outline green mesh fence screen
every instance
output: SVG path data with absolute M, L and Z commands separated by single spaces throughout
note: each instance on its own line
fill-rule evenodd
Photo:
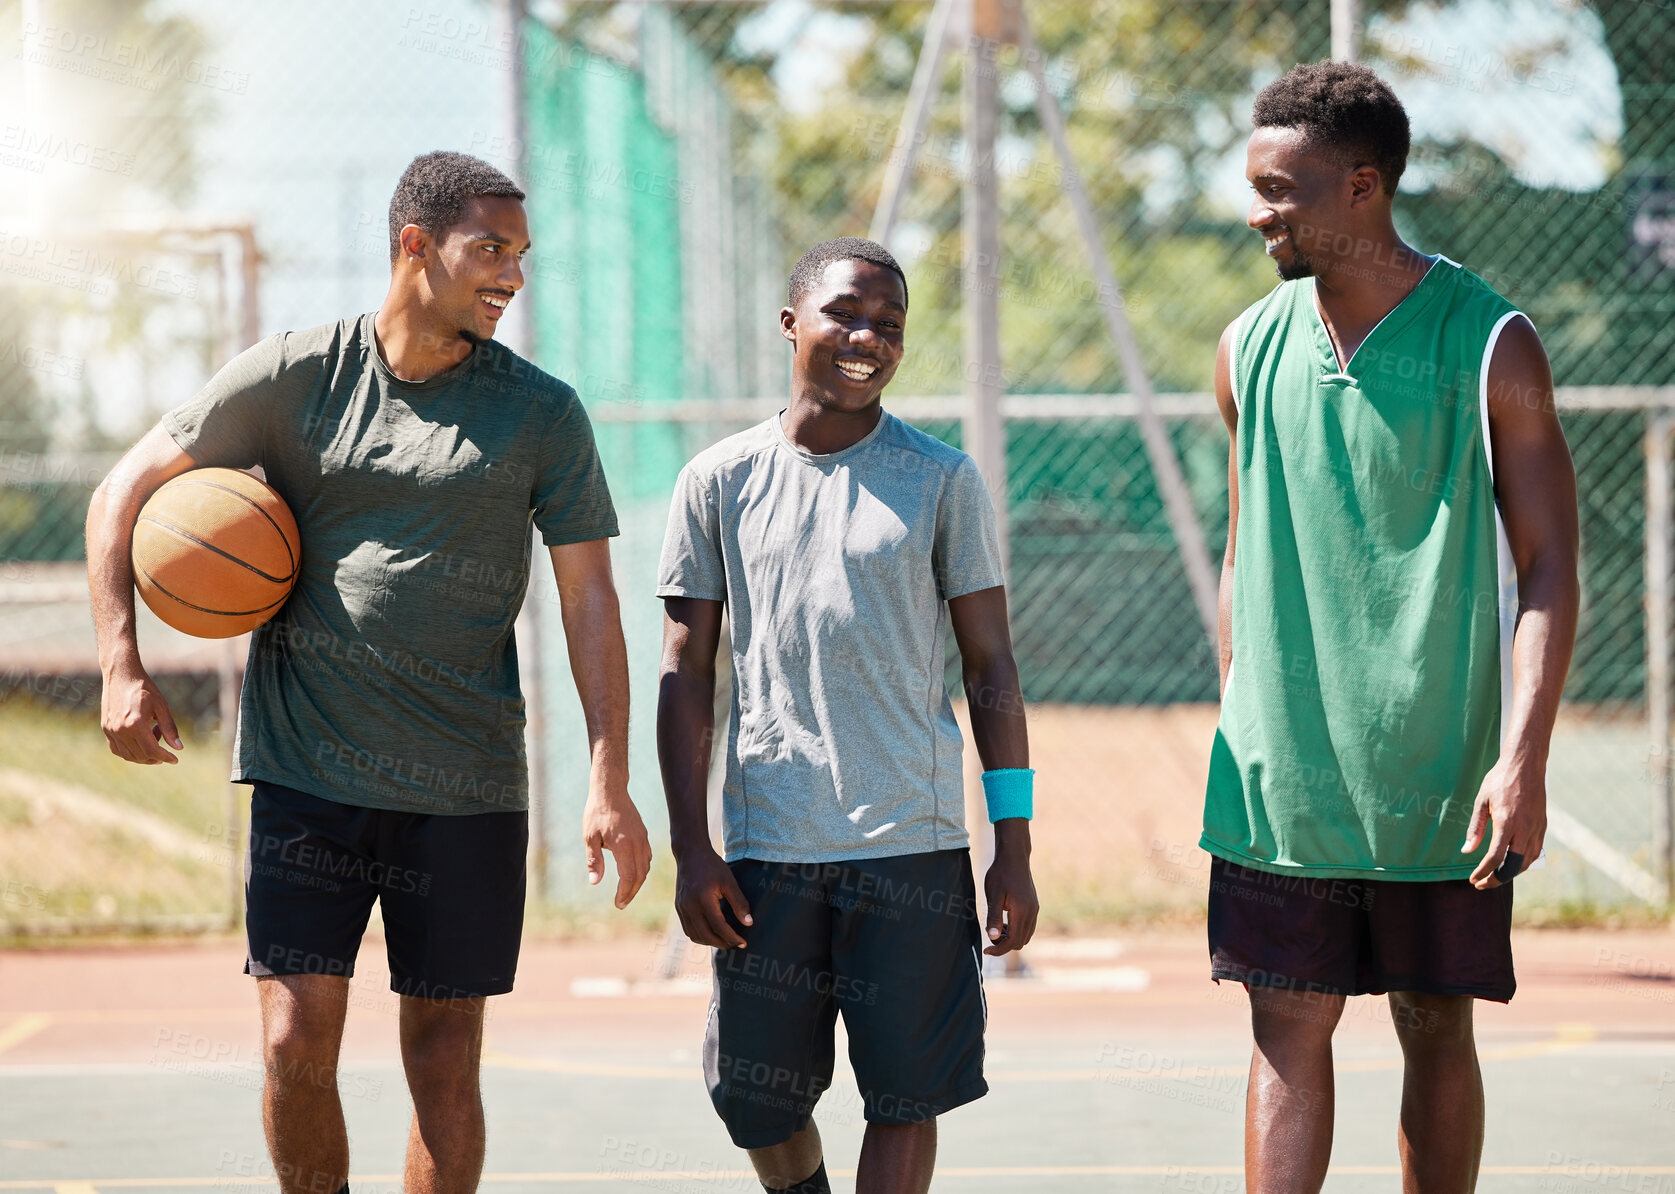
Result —
M 670 483 L 683 461 L 743 423 L 701 406 L 784 395 L 788 360 L 775 323 L 791 261 L 812 242 L 868 229 L 924 35 L 929 3 L 779 3 L 579 3 L 537 8 L 520 33 L 537 359 L 577 388 L 592 415 L 624 526 L 615 554 L 635 684 L 633 766 L 642 805 L 657 805 L 652 719 L 661 611 L 651 596 Z M 1544 338 L 1561 388 L 1675 385 L 1675 6 L 1655 3 L 1365 0 L 1364 58 L 1394 84 L 1414 120 L 1414 150 L 1396 210 L 1405 237 L 1476 269 L 1527 311 Z M 1027 11 L 1154 385 L 1161 392 L 1206 391 L 1220 330 L 1273 284 L 1271 269 L 1243 221 L 1242 152 L 1253 94 L 1292 63 L 1328 53 L 1326 0 L 1029 0 Z M 184 242 L 76 260 L 0 228 L 0 587 L 19 584 L 20 566 L 80 560 L 86 500 L 113 453 L 223 360 L 234 282 Z M 1011 522 L 1013 627 L 1026 694 L 1035 704 L 1155 712 L 1214 702 L 1216 677 L 1142 440 L 1126 418 L 1012 419 L 1004 499 Z M 262 211 L 264 334 L 371 307 L 380 291 L 386 189 L 417 145 L 382 153 L 385 125 L 352 137 L 323 85 L 304 127 L 248 178 L 226 178 L 187 133 L 218 113 L 235 125 L 252 111 L 174 80 L 136 105 L 89 105 L 111 119 L 102 144 L 136 154 L 133 177 L 91 177 L 78 218 L 119 220 L 188 201 L 198 174 L 215 175 L 218 209 Z M 1649 866 L 1651 775 L 1646 717 L 1646 399 L 1619 389 L 1616 399 L 1564 414 L 1582 492 L 1584 612 L 1552 769 L 1554 797 L 1625 858 Z M 998 47 L 1001 260 L 986 283 L 999 295 L 1004 389 L 1014 396 L 1119 394 L 1132 388 L 1112 347 L 1076 224 L 1017 49 Z M 891 246 L 908 270 L 913 300 L 908 354 L 890 397 L 960 395 L 969 374 L 962 339 L 961 185 L 970 165 L 960 127 L 961 34 L 943 67 Z M 359 76 L 392 93 L 419 67 L 484 71 L 449 83 L 477 96 L 507 60 L 463 34 L 483 13 L 450 0 L 416 20 L 356 10 L 340 47 L 275 41 L 273 75 Z M 550 577 L 536 571 L 553 841 L 570 840 L 586 767 Z M 1225 431 L 1206 416 L 1170 419 L 1168 428 L 1213 557 L 1226 537 Z M 442 92 L 416 97 L 439 144 L 491 155 L 505 138 Z M 209 54 L 191 22 L 136 4 L 113 35 Z M 1623 891 L 1556 853 L 1553 898 L 1615 900 Z M 148 407 L 96 418 L 99 391 L 132 375 Z M 1093 790 L 1064 815 L 1088 827 L 1127 817 Z M 3 641 L 40 637 L 39 611 L 12 605 Z M 93 0 L 61 0 L 54 8 L 90 28 L 106 18 Z M 22 36 L 16 13 L 0 8 L 0 33 Z M 958 445 L 957 421 L 921 422 Z M 323 287 L 332 311 L 298 316 Z M 53 85 L 80 85 L 73 54 Z

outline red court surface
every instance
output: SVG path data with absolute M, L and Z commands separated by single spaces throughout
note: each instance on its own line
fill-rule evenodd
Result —
M 1243 1087 L 1248 1041 L 1243 991 L 1209 982 L 1201 932 L 1130 933 L 1107 938 L 1043 940 L 1030 950 L 1034 977 L 988 981 L 990 1096 L 945 1118 L 938 1190 L 1238 1190 Z M 240 945 L 227 940 L 167 946 L 41 950 L 0 955 L 0 1190 L 271 1188 L 257 1120 L 260 1061 L 254 983 L 240 973 Z M 492 1143 L 484 1186 L 495 1189 L 754 1189 L 704 1097 L 697 1054 L 708 1000 L 703 951 L 689 948 L 681 979 L 656 980 L 660 942 L 635 937 L 611 942 L 526 943 L 516 993 L 491 1001 L 484 1079 Z M 1675 934 L 1542 931 L 1516 935 L 1520 991 L 1511 1005 L 1478 1004 L 1478 1034 L 1491 1110 L 1483 1189 L 1675 1192 Z M 396 1052 L 396 1019 L 378 939 L 363 946 L 339 1080 L 356 1144 L 357 1189 L 394 1189 L 406 1102 Z M 1338 1130 L 1331 1189 L 1394 1189 L 1394 1116 L 1402 1065 L 1383 1000 L 1353 1000 L 1338 1032 Z M 861 1124 L 840 1080 L 817 1112 L 843 1189 Z

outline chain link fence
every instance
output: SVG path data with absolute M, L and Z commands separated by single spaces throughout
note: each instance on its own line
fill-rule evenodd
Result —
M 637 798 L 661 824 L 652 733 L 661 612 L 651 595 L 670 487 L 681 464 L 702 447 L 772 412 L 789 375 L 775 320 L 790 263 L 813 242 L 869 228 L 933 9 L 931 3 L 537 3 L 514 29 L 495 6 L 464 1 L 345 10 L 308 4 L 263 34 L 211 5 L 35 0 L 0 8 L 0 35 L 46 98 L 146 95 L 146 111 L 49 128 L 44 104 L 0 146 L 23 199 L 0 223 L 0 337 L 0 668 L 6 676 L 0 723 L 22 724 L 65 677 L 88 677 L 89 627 L 73 601 L 87 496 L 114 452 L 196 387 L 246 334 L 309 326 L 377 305 L 387 270 L 383 208 L 405 161 L 438 146 L 476 153 L 525 178 L 532 229 L 530 351 L 576 387 L 593 416 L 624 527 L 615 549 L 634 687 L 632 762 Z M 890 244 L 906 268 L 913 300 L 908 353 L 885 404 L 949 443 L 962 444 L 962 392 L 987 379 L 1005 389 L 1013 628 L 1043 792 L 1037 849 L 1049 919 L 1194 914 L 1207 875 L 1194 843 L 1216 695 L 1215 668 L 1104 315 L 1117 302 L 1132 322 L 1207 544 L 1216 559 L 1226 536 L 1226 434 L 1204 396 L 1221 328 L 1272 285 L 1272 271 L 1244 220 L 1243 147 L 1254 92 L 1293 63 L 1328 54 L 1326 0 L 1029 2 L 1026 16 L 1122 294 L 1096 284 L 1022 49 L 973 37 L 966 6 L 957 3 Z M 1661 879 L 1654 810 L 1666 791 L 1666 752 L 1648 714 L 1669 636 L 1647 626 L 1669 584 L 1647 583 L 1649 426 L 1674 409 L 1675 359 L 1675 105 L 1669 104 L 1675 11 L 1666 5 L 1459 0 L 1443 5 L 1367 1 L 1363 52 L 1408 104 L 1416 141 L 1396 213 L 1404 237 L 1474 268 L 1531 315 L 1551 354 L 1581 485 L 1585 605 L 1550 774 L 1557 818 L 1548 866 L 1523 884 L 1524 916 L 1637 915 Z M 587 758 L 550 577 L 536 574 L 528 615 L 530 701 L 540 707 L 547 899 L 574 915 L 593 908 L 573 848 Z M 1000 256 L 975 281 L 998 297 L 1000 377 L 973 377 L 961 314 L 973 291 L 962 246 L 962 186 L 971 166 L 962 120 L 962 71 L 974 60 L 995 73 Z M 215 725 L 220 658 L 205 654 L 187 669 L 206 730 Z M 43 238 L 30 213 L 42 203 L 80 229 Z M 261 274 L 251 283 L 231 232 L 251 226 Z M 521 133 L 493 98 L 521 72 Z M 218 807 L 178 826 L 200 836 L 225 822 Z M 61 639 L 82 653 L 53 664 L 39 644 Z

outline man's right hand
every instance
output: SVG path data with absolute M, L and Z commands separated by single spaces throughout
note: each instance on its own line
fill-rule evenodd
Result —
M 172 715 L 156 684 L 142 667 L 111 674 L 105 680 L 102 693 L 102 726 L 111 752 L 124 760 L 140 764 L 175 763 L 179 760 L 162 745 L 165 741 L 177 750 L 183 747 Z
M 683 856 L 677 855 L 675 905 L 682 927 L 689 938 L 696 943 L 717 948 L 743 948 L 747 941 L 728 923 L 721 906 L 724 900 L 736 919 L 748 927 L 753 923 L 748 904 L 730 868 L 708 844 Z

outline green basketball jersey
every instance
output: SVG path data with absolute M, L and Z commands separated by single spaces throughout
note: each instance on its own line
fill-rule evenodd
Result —
M 1478 276 L 1440 257 L 1413 291 L 1374 329 L 1342 368 L 1316 307 L 1313 278 L 1283 283 L 1239 318 L 1231 341 L 1239 508 L 1233 585 L 1232 662 L 1210 764 L 1202 847 L 1216 856 L 1252 867 L 1310 877 L 1441 880 L 1468 876 L 1483 855 L 1460 853 L 1480 781 L 1499 756 L 1503 693 L 1510 693 L 1510 644 L 1517 584 L 1494 499 L 1487 413 L 1487 374 L 1494 343 L 1516 309 Z

